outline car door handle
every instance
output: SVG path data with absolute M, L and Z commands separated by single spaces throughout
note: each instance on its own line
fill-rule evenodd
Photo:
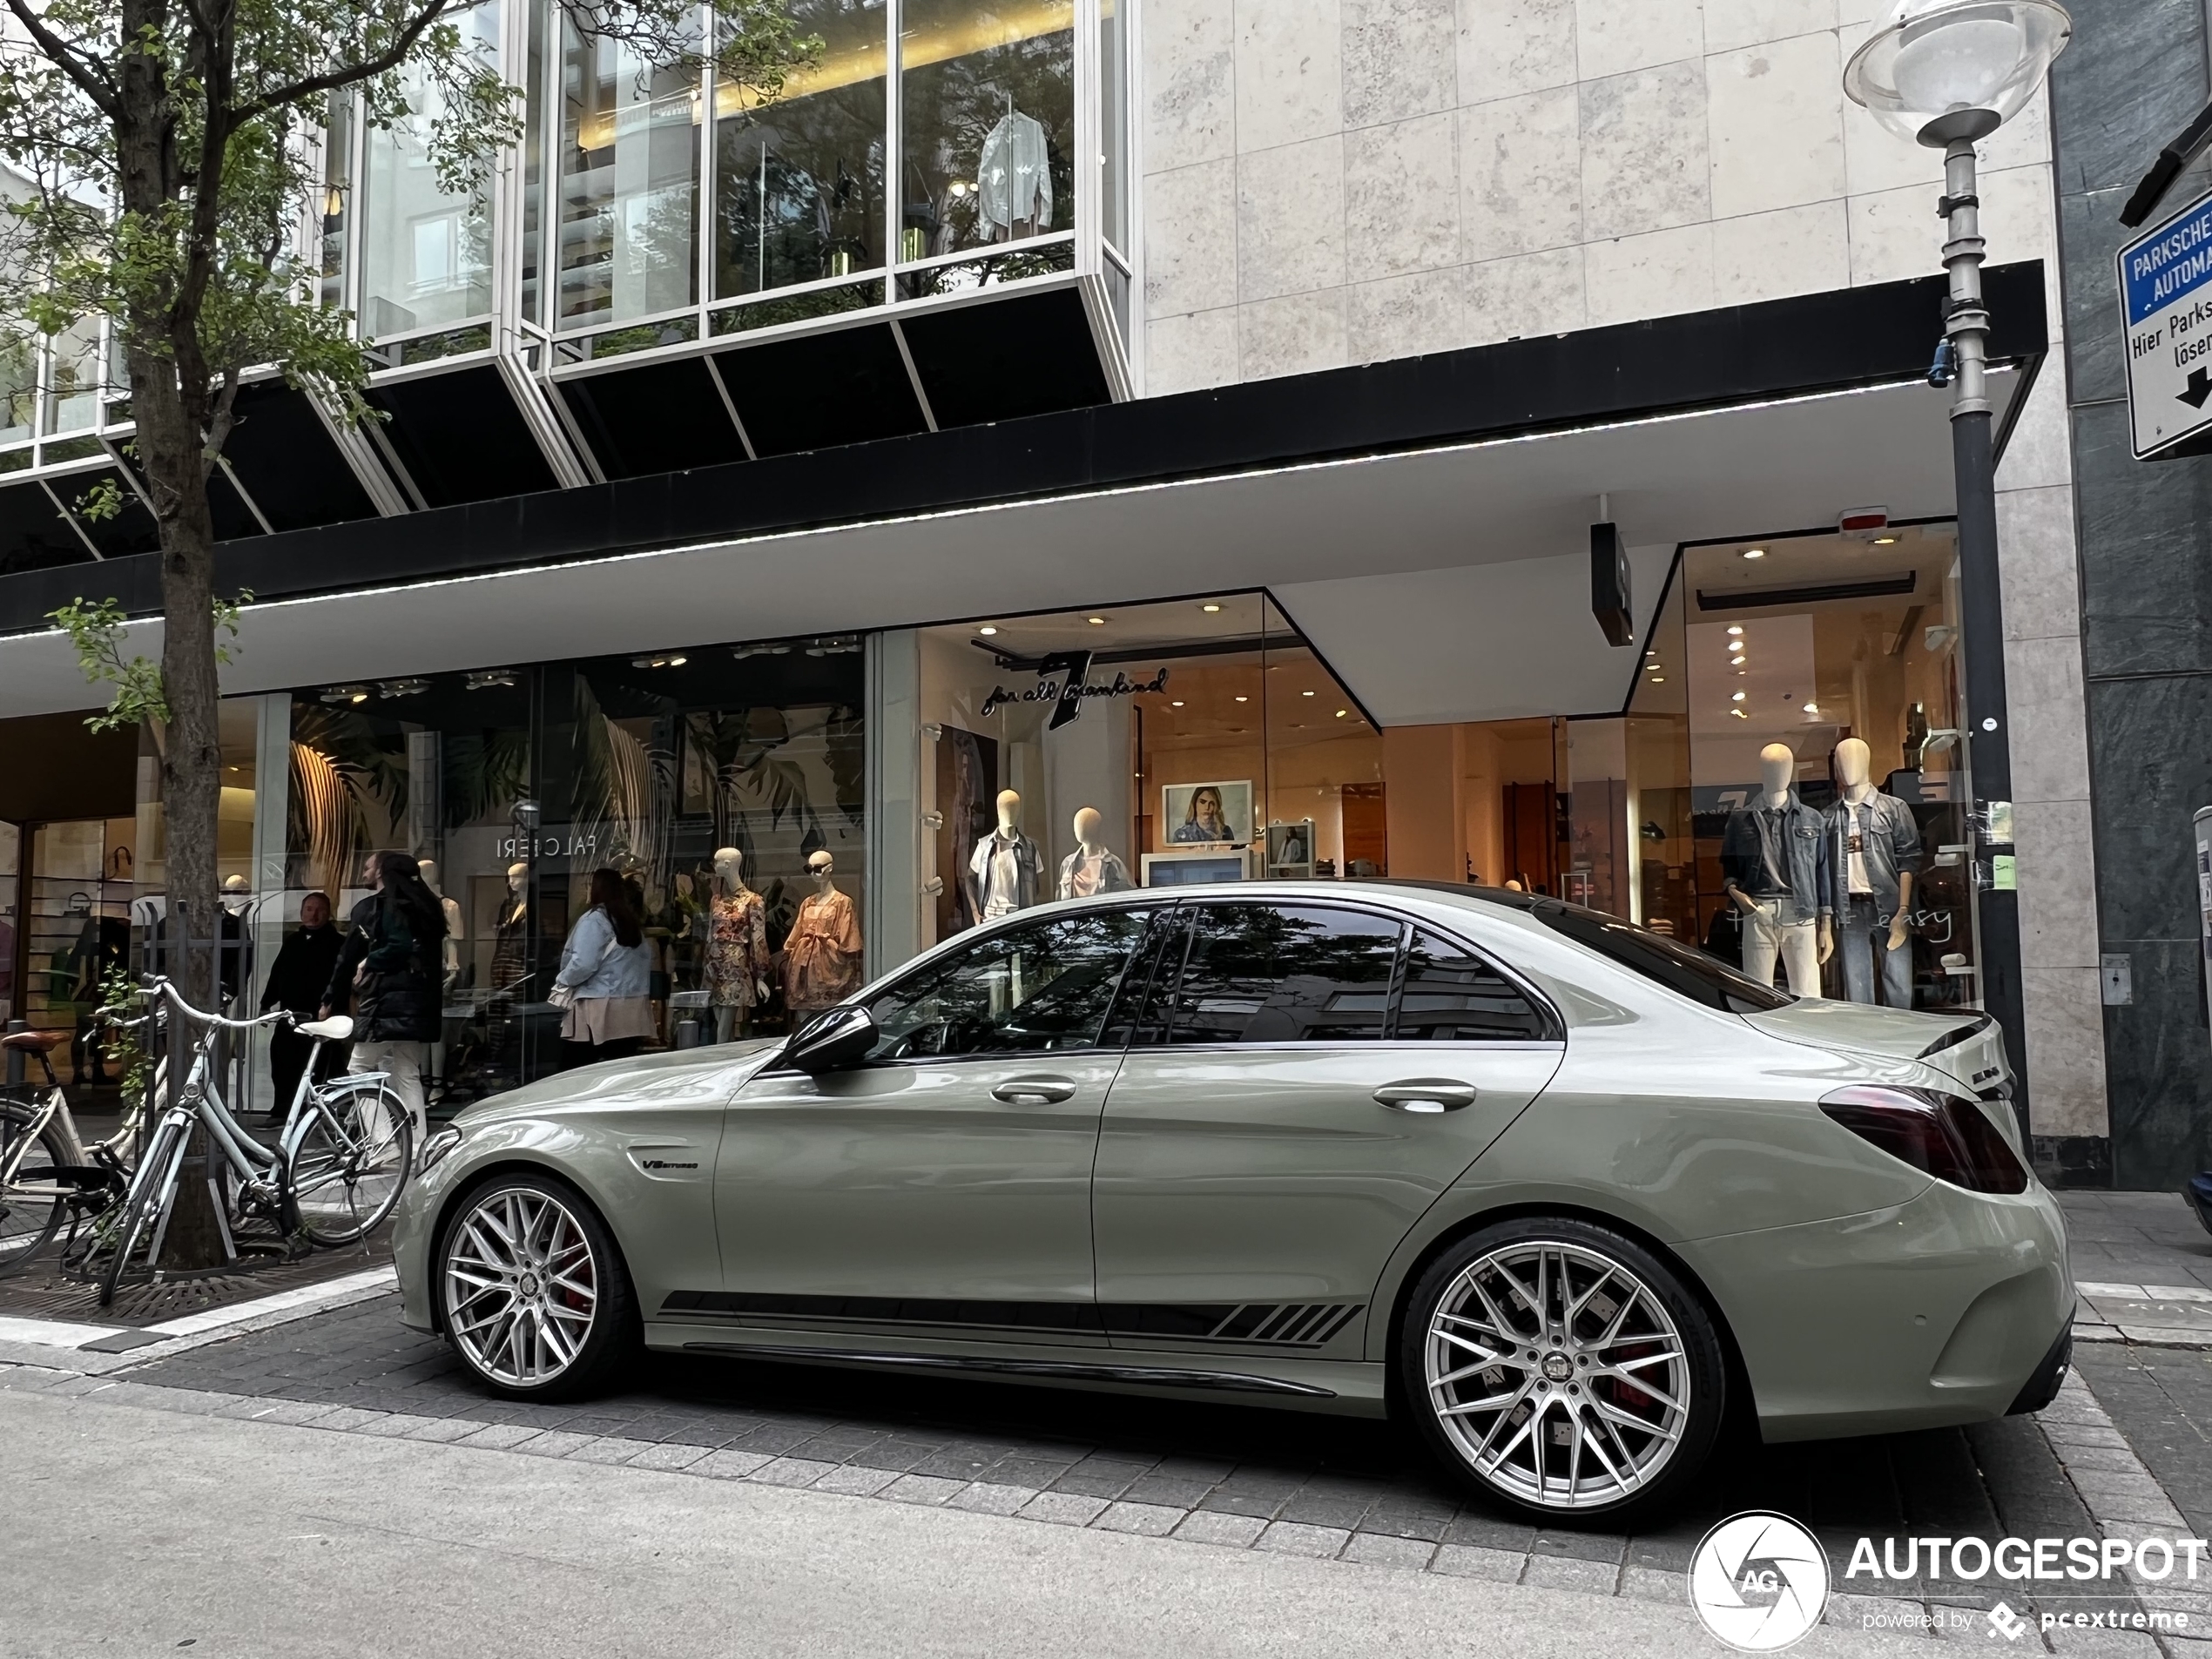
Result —
M 1478 1093 L 1473 1085 L 1450 1079 L 1412 1079 L 1384 1085 L 1374 1091 L 1372 1097 L 1381 1105 L 1412 1113 L 1435 1114 L 1460 1109 L 1473 1104 Z
M 1048 1103 L 1064 1102 L 1075 1095 L 1077 1085 L 1070 1079 L 1048 1076 L 1011 1079 L 995 1086 L 990 1092 L 994 1099 L 1008 1103 L 1032 1101 Z

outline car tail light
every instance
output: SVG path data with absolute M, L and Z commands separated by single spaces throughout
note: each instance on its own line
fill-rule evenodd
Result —
M 1844 1088 L 1824 1096 L 1818 1104 L 1828 1116 L 1891 1155 L 1938 1179 L 1974 1191 L 2014 1194 L 2026 1190 L 2029 1174 L 2013 1150 L 1977 1103 L 1933 1090 L 1906 1087 L 1864 1085 Z

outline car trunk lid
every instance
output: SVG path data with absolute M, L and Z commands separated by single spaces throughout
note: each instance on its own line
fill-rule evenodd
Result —
M 1988 1015 L 1966 1009 L 1941 1013 L 1908 1012 L 1846 1001 L 1807 998 L 1783 1008 L 1746 1014 L 1743 1017 L 1754 1027 L 1783 1040 L 1893 1058 L 1918 1060 L 1952 1076 L 1971 1095 L 1993 1099 L 2010 1083 L 2000 1029 Z

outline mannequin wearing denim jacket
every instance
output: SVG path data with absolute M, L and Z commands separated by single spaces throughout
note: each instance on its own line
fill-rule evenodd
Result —
M 1733 905 L 1744 913 L 1743 966 L 1750 976 L 1771 984 L 1777 958 L 1786 969 L 1791 992 L 1798 996 L 1819 995 L 1819 965 L 1831 951 L 1827 826 L 1821 813 L 1801 802 L 1792 784 L 1797 758 L 1786 745 L 1777 743 L 1761 751 L 1763 791 L 1751 804 L 1730 815 L 1723 832 L 1721 860 L 1724 889 Z
M 1843 796 L 1829 813 L 1831 900 L 1842 954 L 1846 997 L 1853 1001 L 1874 1003 L 1878 980 L 1881 1001 L 1896 1008 L 1912 1007 L 1912 973 L 1909 923 L 1911 896 L 1922 859 L 1919 828 L 1908 805 L 1874 788 L 1870 781 L 1871 752 L 1865 741 L 1852 737 L 1838 743 L 1833 759 Z

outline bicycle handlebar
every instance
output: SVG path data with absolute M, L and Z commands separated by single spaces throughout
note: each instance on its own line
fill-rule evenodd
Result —
M 280 1009 L 250 1019 L 239 1020 L 198 1009 L 188 1003 L 172 982 L 165 976 L 150 976 L 146 984 L 157 992 L 187 1022 L 209 1028 L 250 1030 L 271 1024 L 295 1022 L 295 1016 L 287 1010 Z

